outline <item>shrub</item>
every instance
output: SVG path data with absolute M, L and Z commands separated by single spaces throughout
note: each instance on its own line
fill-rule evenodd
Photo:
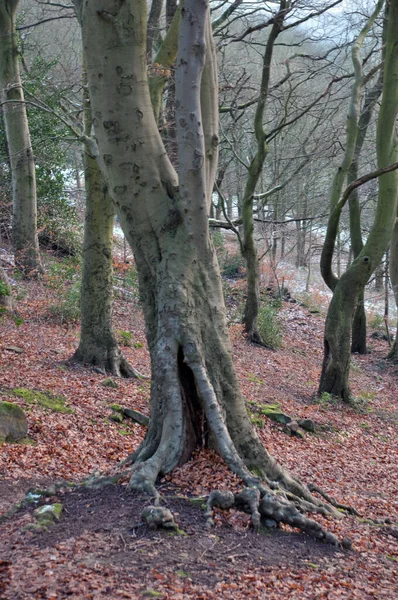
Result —
M 80 316 L 80 297 L 81 289 L 80 280 L 69 287 L 58 302 L 49 306 L 48 309 L 48 313 L 53 316 L 59 318 L 61 323 L 68 322 L 75 322 L 79 320 Z
M 78 261 L 74 259 L 64 259 L 62 260 L 56 260 L 50 263 L 45 280 L 46 285 L 56 293 L 57 301 L 48 307 L 48 315 L 58 318 L 61 322 L 71 322 L 78 321 L 80 317 L 80 306 L 81 278 L 80 265 Z
M 0 296 L 10 296 L 11 294 L 11 290 L 10 286 L 6 283 L 4 281 L 0 280 Z
M 368 324 L 370 328 L 380 330 L 384 330 L 385 326 L 385 322 L 383 316 L 377 313 L 375 313 L 370 316 L 369 315 Z
M 281 346 L 283 338 L 282 324 L 277 309 L 271 304 L 267 303 L 263 303 L 260 308 L 258 316 L 258 330 L 266 346 L 273 349 L 277 349 Z
M 120 345 L 128 347 L 132 346 L 133 335 L 132 332 L 123 330 L 119 330 L 118 332 L 119 342 Z
M 244 277 L 244 272 L 245 262 L 243 258 L 240 254 L 233 254 L 226 253 L 223 257 L 220 262 L 220 267 L 221 273 L 224 277 L 232 279 Z
M 211 235 L 214 246 L 217 252 L 218 255 L 220 251 L 222 253 L 225 249 L 225 242 L 223 233 L 219 230 L 215 229 L 216 230 L 213 230 Z

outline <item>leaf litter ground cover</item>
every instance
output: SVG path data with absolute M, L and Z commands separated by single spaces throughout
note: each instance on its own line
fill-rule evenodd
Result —
M 127 491 L 125 485 L 114 485 L 98 490 L 64 487 L 38 503 L 62 501 L 63 515 L 47 532 L 25 530 L 32 522 L 35 505 L 24 507 L 0 524 L 0 597 L 8 600 L 38 598 L 204 598 L 398 598 L 397 467 L 398 368 L 385 362 L 387 344 L 375 340 L 372 355 L 353 358 L 352 387 L 358 402 L 356 408 L 343 406 L 329 398 L 313 401 L 321 367 L 323 318 L 296 304 L 285 303 L 282 310 L 285 332 L 282 348 L 276 352 L 246 345 L 240 325 L 231 326 L 235 360 L 243 392 L 262 441 L 274 456 L 307 483 L 315 483 L 340 502 L 354 506 L 362 517 L 349 516 L 337 521 L 323 520 L 322 525 L 340 537 L 351 537 L 355 549 L 351 552 L 338 550 L 286 527 L 257 535 L 249 528 L 248 517 L 236 512 L 217 512 L 215 529 L 206 530 L 203 510 L 191 497 L 204 496 L 215 488 L 240 490 L 240 483 L 211 451 L 199 452 L 191 461 L 160 481 L 159 488 L 181 529 L 179 533 L 150 530 L 139 522 L 140 511 L 149 501 Z M 23 322 L 18 328 L 11 319 L 2 320 L 0 332 L 0 399 L 15 402 L 26 411 L 29 423 L 29 444 L 4 444 L 0 449 L 0 512 L 4 513 L 31 488 L 49 485 L 56 480 L 78 481 L 95 471 L 108 472 L 140 443 L 145 429 L 131 422 L 115 423 L 110 418 L 112 404 L 120 404 L 148 414 L 149 380 L 117 380 L 118 388 L 103 387 L 104 374 L 65 364 L 78 343 L 78 329 L 47 318 L 51 292 L 39 283 L 26 283 L 26 298 L 17 304 Z M 115 329 L 131 331 L 137 346 L 123 348 L 124 353 L 138 371 L 150 375 L 141 312 L 118 299 L 115 308 Z M 274 404 L 296 419 L 310 418 L 316 423 L 316 434 L 305 433 L 303 438 L 287 435 L 283 428 L 260 414 L 263 404 Z M 14 394 L 20 388 L 63 397 L 70 412 L 58 412 Z M 5 348 L 20 348 L 22 354 Z

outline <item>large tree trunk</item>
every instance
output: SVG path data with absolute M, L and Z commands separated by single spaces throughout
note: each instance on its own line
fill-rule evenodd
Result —
M 30 137 L 25 104 L 19 69 L 17 37 L 15 26 L 16 10 L 20 0 L 4 0 L 0 4 L 0 75 L 1 99 L 12 174 L 13 194 L 13 243 L 16 263 L 26 276 L 35 276 L 42 271 L 40 259 L 37 230 L 36 180 L 34 160 Z
M 280 508 L 278 520 L 288 519 L 297 509 L 290 504 L 287 510 L 281 505 L 293 496 L 302 508 L 325 513 L 332 510 L 315 499 L 307 488 L 286 472 L 267 452 L 260 442 L 249 419 L 234 370 L 219 269 L 208 227 L 208 218 L 215 173 L 217 134 L 217 88 L 215 52 L 211 37 L 208 2 L 204 0 L 184 0 L 176 81 L 179 160 L 179 181 L 165 151 L 152 110 L 146 73 L 146 0 L 128 0 L 109 11 L 109 0 L 75 0 L 82 26 L 88 78 L 99 153 L 124 232 L 133 249 L 137 265 L 152 370 L 151 415 L 146 438 L 132 457 L 134 464 L 130 486 L 154 493 L 155 478 L 188 459 L 193 449 L 211 440 L 229 466 L 247 485 L 259 488 L 262 494 L 272 494 L 272 502 Z M 202 77 L 206 77 L 206 99 L 199 91 Z M 276 495 L 272 490 L 278 485 L 285 489 L 286 496 Z
M 379 176 L 379 196 L 374 223 L 366 243 L 357 258 L 338 282 L 331 273 L 324 269 L 324 273 L 329 275 L 329 281 L 334 279 L 334 292 L 326 320 L 324 342 L 324 358 L 318 393 L 326 392 L 331 393 L 345 400 L 349 400 L 350 392 L 348 381 L 350 358 L 350 333 L 353 317 L 359 294 L 378 265 L 389 244 L 397 211 L 398 193 L 398 174 L 396 170 Z M 396 83 L 398 75 L 398 2 L 390 3 L 383 84 L 383 94 L 377 126 L 377 146 L 378 168 L 384 168 L 398 161 L 398 146 L 395 127 L 398 110 L 398 87 Z M 322 255 L 322 265 L 330 264 L 333 243 L 329 242 L 335 238 L 342 206 L 340 200 L 335 206 L 330 216 L 325 244 Z

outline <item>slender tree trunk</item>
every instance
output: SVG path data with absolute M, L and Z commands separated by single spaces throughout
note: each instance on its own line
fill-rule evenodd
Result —
M 261 85 L 254 122 L 255 133 L 257 142 L 257 150 L 249 168 L 248 176 L 242 201 L 243 247 L 243 253 L 246 261 L 247 275 L 247 295 L 243 318 L 245 328 L 249 341 L 262 345 L 263 341 L 258 331 L 257 320 L 260 303 L 259 282 L 259 269 L 256 244 L 254 237 L 253 199 L 268 151 L 263 123 L 264 112 L 267 99 L 270 76 L 271 63 L 275 41 L 282 30 L 284 20 L 288 11 L 286 0 L 281 0 L 267 42 L 263 60 Z
M 115 211 L 107 184 L 96 159 L 90 152 L 90 149 L 86 143 L 83 154 L 84 178 L 86 194 L 84 238 L 82 261 L 82 278 L 80 303 L 81 311 L 81 328 L 79 345 L 72 360 L 97 367 L 118 377 L 137 377 L 138 373 L 131 367 L 120 350 L 113 328 L 112 320 L 113 306 L 113 234 Z M 83 96 L 84 116 L 84 133 L 88 138 L 92 132 L 92 116 L 86 80 Z M 85 70 L 83 69 L 85 81 Z
M 15 22 L 18 0 L 4 0 L 0 6 L 0 96 L 2 104 L 12 175 L 13 193 L 13 243 L 16 262 L 26 276 L 32 277 L 43 271 L 40 260 L 37 227 L 36 181 L 34 160 L 30 137 L 19 67 L 17 37 Z
M 374 86 L 366 93 L 358 124 L 358 132 L 354 154 L 354 157 L 347 174 L 347 185 L 359 178 L 359 159 L 373 112 L 382 90 L 382 73 Z M 366 335 L 365 291 L 363 288 L 360 292 L 353 319 L 352 334 L 351 352 L 361 354 L 367 354 Z M 351 194 L 349 200 L 350 231 L 351 241 L 351 247 L 354 259 L 358 256 L 363 247 L 362 233 L 361 228 L 361 213 L 358 190 L 354 190 Z M 386 25 L 386 19 L 383 28 L 383 39 L 385 43 Z M 388 14 L 386 9 L 385 17 L 387 18 Z
M 152 0 L 151 7 L 148 18 L 147 31 L 147 49 L 148 61 L 152 63 L 152 58 L 153 48 L 158 41 L 160 34 L 160 18 L 163 4 L 163 0 Z
M 11 287 L 8 279 L 7 274 L 4 269 L 0 265 L 0 316 L 3 308 L 3 310 L 12 310 L 12 302 Z
M 383 291 L 384 285 L 384 265 L 381 263 L 377 268 L 375 272 L 374 287 L 375 291 L 379 293 Z
M 215 52 L 211 37 L 208 2 L 204 0 L 184 0 L 177 72 L 179 180 L 165 151 L 152 110 L 146 76 L 146 0 L 130 0 L 122 3 L 110 13 L 108 0 L 75 0 L 82 28 L 94 122 L 100 157 L 124 232 L 133 249 L 137 265 L 152 369 L 151 416 L 146 438 L 132 458 L 135 462 L 130 486 L 155 493 L 154 484 L 159 473 L 166 473 L 188 458 L 192 450 L 211 436 L 225 462 L 249 485 L 261 488 L 263 493 L 273 494 L 271 481 L 278 480 L 280 486 L 304 500 L 296 500 L 324 513 L 328 510 L 311 495 L 307 488 L 293 478 L 269 455 L 260 442 L 248 417 L 233 366 L 220 275 L 215 252 L 209 233 L 208 218 L 215 173 L 217 131 L 211 128 L 217 121 L 218 108 Z M 207 65 L 206 101 L 198 94 L 205 60 Z
M 81 310 L 81 328 L 79 345 L 72 359 L 85 364 L 94 366 L 117 377 L 137 377 L 138 373 L 132 368 L 120 350 L 113 328 L 112 318 L 113 306 L 113 231 L 115 212 L 106 184 L 95 158 L 90 155 L 86 149 L 84 153 L 84 172 L 86 195 L 86 207 L 83 252 L 82 261 Z
M 390 246 L 390 278 L 393 290 L 396 306 L 398 310 L 398 215 L 396 218 Z M 394 362 L 398 363 L 398 321 L 397 323 L 397 329 L 394 343 L 388 357 L 394 361 Z
M 365 245 L 350 267 L 334 285 L 334 292 L 326 320 L 324 342 L 324 357 L 319 388 L 319 393 L 328 392 L 348 401 L 351 395 L 348 382 L 350 359 L 350 336 L 354 311 L 357 304 L 359 295 L 372 273 L 379 263 L 389 244 L 397 211 L 398 191 L 398 173 L 393 171 L 379 177 L 379 196 L 374 223 Z M 377 126 L 377 146 L 378 168 L 384 168 L 398 161 L 398 147 L 395 126 L 398 109 L 398 87 L 396 83 L 398 76 L 398 2 L 390 3 L 383 83 L 383 94 Z M 330 216 L 322 260 L 324 265 L 331 248 L 330 240 L 336 235 L 342 204 L 338 201 Z

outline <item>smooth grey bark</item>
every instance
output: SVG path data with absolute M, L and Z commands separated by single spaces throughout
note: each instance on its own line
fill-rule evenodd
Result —
M 15 22 L 19 0 L 4 0 L 0 4 L 0 96 L 6 133 L 12 176 L 13 200 L 13 244 L 16 263 L 26 276 L 33 277 L 43 271 L 40 258 L 37 230 L 37 210 L 35 166 L 29 131 L 26 109 L 19 68 L 17 36 Z
M 152 372 L 150 419 L 146 438 L 131 458 L 134 464 L 130 486 L 156 494 L 154 486 L 157 476 L 168 471 L 188 459 L 193 449 L 206 443 L 210 436 L 227 465 L 248 485 L 257 487 L 264 494 L 270 494 L 284 515 L 283 503 L 292 500 L 304 510 L 326 513 L 334 512 L 331 507 L 315 499 L 307 488 L 282 468 L 260 443 L 246 410 L 233 365 L 220 274 L 215 251 L 209 234 L 208 217 L 214 180 L 218 136 L 215 130 L 217 105 L 216 67 L 209 23 L 209 3 L 205 0 L 185 0 L 182 11 L 176 79 L 179 168 L 178 177 L 165 151 L 152 110 L 146 68 L 146 0 L 129 0 L 119 4 L 110 13 L 108 0 L 75 0 L 82 28 L 94 125 L 99 149 L 98 158 L 105 173 L 125 235 L 133 249 L 137 266 Z M 286 491 L 281 504 L 273 491 L 278 485 Z M 206 80 L 205 94 L 199 92 L 204 76 Z

